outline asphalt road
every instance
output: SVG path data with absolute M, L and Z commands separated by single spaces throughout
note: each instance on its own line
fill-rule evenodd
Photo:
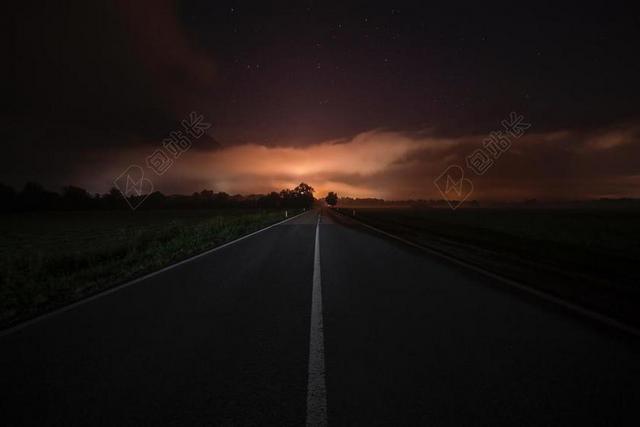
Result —
M 324 214 L 318 227 L 316 210 L 228 246 L 0 337 L 0 426 L 27 425 L 303 425 L 308 421 L 332 425 L 451 425 L 640 425 L 640 349 L 636 340 L 505 287 L 491 279 L 362 230 L 335 222 Z

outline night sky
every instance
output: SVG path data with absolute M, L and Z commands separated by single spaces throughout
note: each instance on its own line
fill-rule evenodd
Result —
M 130 164 L 141 164 L 192 110 L 200 113 L 213 127 L 163 175 L 154 177 L 155 188 L 165 192 L 193 192 L 204 188 L 244 193 L 270 191 L 305 180 L 321 191 L 336 190 L 343 195 L 395 198 L 438 196 L 433 181 L 449 164 L 461 164 L 514 111 L 532 125 L 493 166 L 473 182 L 479 199 L 574 198 L 640 196 L 640 126 L 638 102 L 640 98 L 640 15 L 607 3 L 596 8 L 560 6 L 556 2 L 494 7 L 483 4 L 376 2 L 298 2 L 293 6 L 253 5 L 247 2 L 102 0 L 61 4 L 21 4 L 10 9 L 14 33 L 2 114 L 5 150 L 0 181 L 18 187 L 33 179 L 52 189 L 71 183 L 96 191 L 107 191 L 117 176 Z

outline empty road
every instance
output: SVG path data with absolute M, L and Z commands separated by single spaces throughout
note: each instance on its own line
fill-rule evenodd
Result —
M 315 210 L 112 292 L 0 336 L 0 426 L 91 425 L 327 425 L 336 426 L 407 425 L 450 426 L 481 425 L 640 425 L 640 349 L 634 339 L 512 290 L 487 277 L 333 219 Z

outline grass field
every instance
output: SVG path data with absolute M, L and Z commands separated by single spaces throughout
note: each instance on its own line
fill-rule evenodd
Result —
M 181 211 L 108 211 L 30 213 L 2 215 L 0 223 L 0 326 L 4 326 L 79 299 L 103 289 L 134 278 L 284 219 L 284 211 L 232 210 L 185 210 Z
M 640 210 L 601 209 L 457 209 L 379 208 L 355 208 L 355 217 L 359 220 L 417 243 L 428 246 L 566 299 L 632 323 L 640 324 Z M 338 209 L 346 215 L 353 216 L 353 208 Z

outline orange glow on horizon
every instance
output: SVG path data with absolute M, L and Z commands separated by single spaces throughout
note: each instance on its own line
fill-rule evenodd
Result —
M 323 197 L 330 191 L 336 191 L 341 197 L 382 198 L 390 200 L 442 198 L 433 181 L 450 165 L 465 165 L 465 158 L 482 144 L 483 136 L 470 135 L 453 138 L 445 138 L 388 131 L 371 131 L 357 135 L 350 140 L 328 141 L 300 147 L 251 144 L 229 146 L 213 151 L 189 151 L 177 159 L 169 171 L 161 176 L 151 176 L 155 188 L 168 194 L 185 193 L 207 189 L 235 194 L 262 194 L 294 187 L 304 181 L 316 189 L 315 197 Z M 632 153 L 640 149 L 636 127 L 582 133 L 569 131 L 529 134 L 517 141 L 513 146 L 488 173 L 479 176 L 467 171 L 474 184 L 473 198 L 480 200 L 523 200 L 533 198 L 637 197 L 640 180 L 636 173 L 628 176 L 615 175 L 594 179 L 593 171 L 608 165 L 623 165 L 636 156 Z M 117 170 L 106 170 L 101 185 L 111 185 L 113 176 L 118 176 L 133 158 L 145 158 L 149 153 L 123 152 L 117 160 Z M 572 176 L 566 174 L 566 164 L 572 166 Z M 86 176 L 95 176 L 95 170 L 87 170 Z

